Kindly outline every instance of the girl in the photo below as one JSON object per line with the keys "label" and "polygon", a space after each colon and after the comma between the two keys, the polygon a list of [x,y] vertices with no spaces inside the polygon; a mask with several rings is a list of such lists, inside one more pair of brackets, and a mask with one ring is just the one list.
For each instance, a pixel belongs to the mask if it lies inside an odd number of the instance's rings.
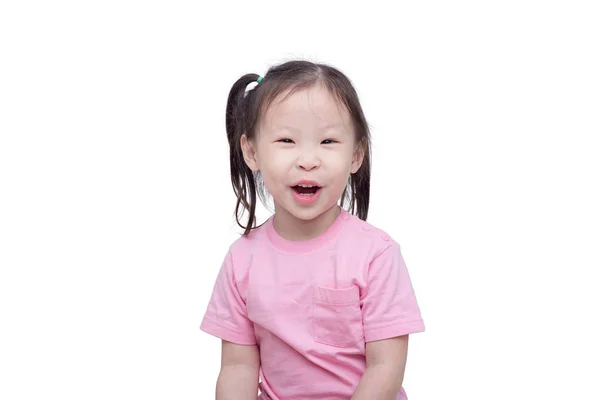
{"label": "girl", "polygon": [[[324,399],[381,400],[408,399],[402,385],[407,355],[408,334],[424,331],[424,325],[399,244],[384,232],[366,222],[369,205],[370,177],[370,134],[357,94],[348,78],[340,71],[330,66],[303,61],[291,61],[270,68],[264,78],[252,73],[242,76],[231,88],[226,109],[226,127],[230,148],[231,181],[237,198],[236,220],[245,233],[230,246],[222,265],[200,329],[222,339],[222,363],[215,390],[217,400],[281,400]],[[269,195],[273,198],[275,212],[266,222],[256,227],[257,194],[265,206]],[[247,86],[255,81],[259,83],[248,91]],[[245,223],[241,219],[245,212],[249,215]]]}

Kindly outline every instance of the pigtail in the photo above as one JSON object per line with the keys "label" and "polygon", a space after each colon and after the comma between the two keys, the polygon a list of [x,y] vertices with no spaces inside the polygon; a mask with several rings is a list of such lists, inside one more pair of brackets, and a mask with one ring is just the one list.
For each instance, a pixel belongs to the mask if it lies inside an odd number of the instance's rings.
{"label": "pigtail", "polygon": [[[233,85],[229,93],[226,109],[226,129],[230,150],[230,170],[232,186],[237,199],[235,210],[236,223],[245,230],[244,235],[248,234],[256,225],[256,210],[257,190],[253,172],[247,165],[244,159],[240,141],[242,135],[252,128],[252,124],[249,120],[250,115],[248,111],[253,95],[252,91],[246,93],[247,85],[258,80],[259,75],[255,74],[246,74],[237,80]],[[242,224],[241,219],[246,210],[249,214],[246,224]]]}
{"label": "pigtail", "polygon": [[370,178],[371,174],[370,149],[369,143],[365,143],[365,152],[362,165],[359,169],[351,178],[350,186],[353,192],[351,209],[359,218],[366,221],[368,214],[370,198]]}

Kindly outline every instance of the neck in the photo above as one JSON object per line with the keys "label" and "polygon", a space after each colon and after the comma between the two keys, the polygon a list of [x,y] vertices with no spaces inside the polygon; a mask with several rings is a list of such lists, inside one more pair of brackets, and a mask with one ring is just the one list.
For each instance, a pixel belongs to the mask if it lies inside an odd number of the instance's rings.
{"label": "neck", "polygon": [[337,204],[332,207],[313,219],[307,220],[298,218],[281,207],[275,205],[275,214],[273,222],[273,226],[276,232],[284,239],[292,241],[303,241],[312,239],[324,233],[333,223],[340,213],[341,209]]}

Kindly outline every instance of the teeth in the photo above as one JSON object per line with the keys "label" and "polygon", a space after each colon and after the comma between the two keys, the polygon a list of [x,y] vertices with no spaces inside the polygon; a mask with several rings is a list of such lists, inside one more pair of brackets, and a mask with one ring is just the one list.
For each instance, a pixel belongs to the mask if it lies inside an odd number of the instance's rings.
{"label": "teeth", "polygon": [[317,186],[315,185],[311,185],[299,184],[301,185],[297,185],[299,186],[307,188],[311,188]]}

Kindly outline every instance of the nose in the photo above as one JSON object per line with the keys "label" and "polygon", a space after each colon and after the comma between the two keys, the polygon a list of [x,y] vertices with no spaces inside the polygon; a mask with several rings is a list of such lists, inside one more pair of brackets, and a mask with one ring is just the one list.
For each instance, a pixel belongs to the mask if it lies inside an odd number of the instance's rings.
{"label": "nose", "polygon": [[296,166],[301,169],[308,171],[319,167],[321,163],[319,157],[313,152],[304,152],[299,155],[296,162]]}

